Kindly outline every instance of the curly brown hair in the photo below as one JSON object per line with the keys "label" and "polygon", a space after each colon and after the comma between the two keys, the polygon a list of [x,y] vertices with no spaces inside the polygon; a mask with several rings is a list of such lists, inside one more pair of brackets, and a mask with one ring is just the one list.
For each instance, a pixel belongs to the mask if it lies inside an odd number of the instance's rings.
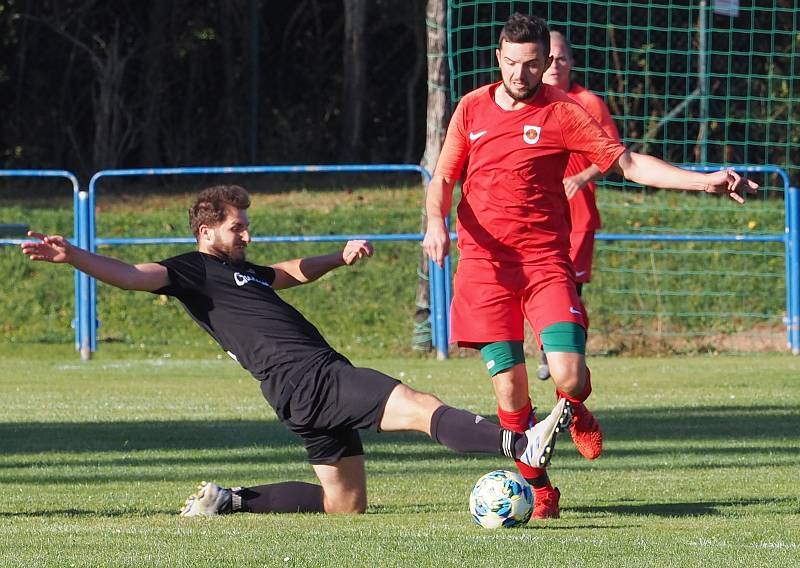
{"label": "curly brown hair", "polygon": [[199,229],[201,225],[216,226],[223,222],[226,216],[226,207],[231,206],[241,210],[249,208],[250,200],[248,192],[243,188],[237,185],[218,185],[204,189],[199,193],[195,202],[189,210],[189,218],[190,226],[195,237],[199,238]]}

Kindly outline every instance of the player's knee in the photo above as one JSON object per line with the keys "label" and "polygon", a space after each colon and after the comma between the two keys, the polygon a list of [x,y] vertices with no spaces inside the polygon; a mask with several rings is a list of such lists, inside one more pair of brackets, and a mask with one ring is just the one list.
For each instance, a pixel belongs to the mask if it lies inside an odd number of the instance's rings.
{"label": "player's knee", "polygon": [[552,378],[559,390],[571,395],[576,395],[583,390],[585,383],[586,371],[585,358],[571,353],[555,353],[548,357],[548,362]]}
{"label": "player's knee", "polygon": [[362,503],[333,503],[330,505],[326,505],[325,510],[326,514],[354,515],[366,513],[366,500]]}
{"label": "player's knee", "polygon": [[415,390],[403,384],[398,384],[387,400],[380,426],[380,431],[393,431],[414,430],[428,433],[431,417],[436,409],[443,404],[438,398],[433,395]]}
{"label": "player's knee", "polygon": [[403,402],[405,406],[409,411],[425,415],[427,415],[431,413],[443,403],[434,395],[416,390],[401,383],[395,390],[398,400]]}
{"label": "player's knee", "polygon": [[571,366],[559,368],[555,368],[549,360],[550,366],[550,373],[555,383],[560,390],[570,394],[578,391],[582,388],[584,381],[582,374],[575,367]]}
{"label": "player's knee", "polygon": [[362,514],[366,512],[367,504],[367,500],[366,493],[356,492],[346,494],[339,494],[334,497],[324,496],[324,509],[327,514],[336,514],[349,515]]}

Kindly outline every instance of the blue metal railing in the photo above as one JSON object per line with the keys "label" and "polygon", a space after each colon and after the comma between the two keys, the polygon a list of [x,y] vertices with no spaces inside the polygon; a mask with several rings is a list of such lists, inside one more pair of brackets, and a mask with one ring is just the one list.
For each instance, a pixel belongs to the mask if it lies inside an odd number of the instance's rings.
{"label": "blue metal railing", "polygon": [[[405,164],[373,164],[367,165],[350,164],[346,165],[304,165],[213,167],[157,168],[107,170],[95,173],[89,182],[87,210],[94,213],[98,180],[108,177],[171,175],[254,174],[337,173],[374,173],[409,172],[421,174],[426,184],[431,180],[431,173],[419,165]],[[442,316],[445,312],[444,271],[430,262],[431,277],[429,282],[431,303],[431,322],[433,330],[433,343],[440,358],[447,358],[447,320]],[[421,241],[423,236],[417,233],[392,234],[322,235],[302,236],[258,236],[253,238],[253,242],[329,242],[362,239],[377,241]],[[192,238],[118,238],[108,239],[97,237],[95,217],[92,213],[87,222],[87,250],[95,252],[98,244],[130,245],[135,244],[168,244],[197,242]],[[89,326],[89,347],[92,352],[97,349],[96,281],[88,277],[87,282],[88,301],[81,310],[85,324]]]}
{"label": "blue metal railing", "polygon": [[[783,242],[785,250],[786,278],[786,309],[787,345],[794,354],[800,354],[800,199],[797,188],[791,187],[788,175],[783,169],[775,166],[732,166],[710,165],[706,166],[688,165],[680,165],[684,169],[703,172],[715,172],[724,167],[742,173],[756,173],[777,174],[784,183],[785,234],[761,235],[729,235],[715,234],[691,235],[629,234],[599,233],[595,236],[595,240],[610,241],[682,241],[755,242]],[[450,319],[450,305],[449,300],[446,304],[445,318],[448,323]],[[454,243],[458,235],[451,232],[451,239]]]}
{"label": "blue metal railing", "polygon": [[[79,202],[79,183],[76,176],[71,172],[64,170],[32,169],[17,169],[13,170],[0,170],[0,177],[51,178],[60,178],[68,180],[71,184],[73,195],[73,238],[69,241],[80,246],[81,224],[77,214],[81,209]],[[80,280],[83,275],[80,271],[74,269],[74,294],[75,316],[71,324],[76,331],[75,347],[79,351],[82,345],[79,330],[81,319],[79,308],[82,300],[79,298]],[[30,239],[20,238],[0,238],[0,246],[20,245]]]}
{"label": "blue metal railing", "polygon": [[[98,181],[106,177],[155,175],[175,175],[263,173],[362,172],[415,172],[421,174],[426,183],[430,181],[430,172],[417,165],[354,165],[249,166],[235,167],[129,169],[98,171],[91,179],[88,192],[80,191],[78,181],[71,172],[60,170],[0,170],[0,176],[37,177],[62,177],[71,181],[73,187],[74,227],[75,235],[71,241],[88,250],[95,251],[98,244],[119,245],[148,244],[192,244],[196,242],[192,237],[138,238],[104,238],[96,236],[95,213],[95,200]],[[596,240],[617,241],[684,241],[753,242],[783,242],[785,250],[787,344],[794,354],[800,354],[800,189],[789,186],[789,178],[785,171],[775,166],[746,166],[733,169],[746,173],[774,173],[784,181],[785,226],[783,235],[675,235],[598,233]],[[440,358],[447,358],[448,354],[451,286],[451,261],[448,255],[443,269],[431,261],[430,270],[431,323],[433,330],[433,343]],[[96,284],[93,278],[75,270],[75,312],[76,348],[84,359],[88,359],[92,351],[96,350]],[[331,242],[355,239],[368,239],[376,241],[422,241],[422,235],[415,233],[393,234],[312,235],[308,236],[254,236],[254,242]],[[694,171],[716,171],[721,166],[683,166]],[[18,245],[26,239],[2,238],[0,245]],[[451,232],[451,238],[455,243],[456,235]]]}

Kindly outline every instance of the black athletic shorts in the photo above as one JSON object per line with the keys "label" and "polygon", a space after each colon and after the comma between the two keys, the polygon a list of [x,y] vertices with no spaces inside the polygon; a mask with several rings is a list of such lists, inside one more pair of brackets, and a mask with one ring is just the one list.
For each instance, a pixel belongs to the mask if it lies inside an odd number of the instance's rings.
{"label": "black athletic shorts", "polygon": [[268,385],[270,378],[262,382],[262,392],[282,422],[293,432],[303,438],[310,464],[334,464],[344,457],[364,455],[358,429],[378,431],[388,397],[400,381],[372,369],[354,367],[345,359],[336,357],[326,360],[297,379],[288,379],[280,397],[276,392],[275,385]]}

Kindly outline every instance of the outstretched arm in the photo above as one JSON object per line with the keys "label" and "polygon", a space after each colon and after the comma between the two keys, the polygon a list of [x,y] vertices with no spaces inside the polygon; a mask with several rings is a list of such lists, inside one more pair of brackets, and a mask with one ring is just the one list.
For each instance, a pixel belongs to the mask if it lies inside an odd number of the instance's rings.
{"label": "outstretched arm", "polygon": [[694,172],[675,167],[657,158],[643,154],[625,151],[618,159],[615,165],[612,169],[620,173],[627,179],[648,186],[667,189],[671,188],[720,194],[725,194],[739,203],[744,203],[746,195],[756,193],[759,186],[755,182],[743,178],[733,170],[727,169],[709,173]]}
{"label": "outstretched arm", "polygon": [[275,278],[272,285],[274,289],[284,289],[313,281],[335,268],[346,265],[352,265],[362,258],[372,256],[374,252],[372,245],[368,241],[362,240],[347,241],[342,251],[320,256],[296,259],[285,261],[271,265],[275,272]]}
{"label": "outstretched arm", "polygon": [[60,264],[68,264],[95,278],[119,288],[129,290],[152,291],[159,289],[169,284],[169,277],[166,267],[155,263],[149,263],[132,265],[108,256],[96,254],[74,246],[64,237],[57,235],[50,235],[29,231],[28,236],[38,240],[21,244],[22,252],[34,261],[42,261]]}

